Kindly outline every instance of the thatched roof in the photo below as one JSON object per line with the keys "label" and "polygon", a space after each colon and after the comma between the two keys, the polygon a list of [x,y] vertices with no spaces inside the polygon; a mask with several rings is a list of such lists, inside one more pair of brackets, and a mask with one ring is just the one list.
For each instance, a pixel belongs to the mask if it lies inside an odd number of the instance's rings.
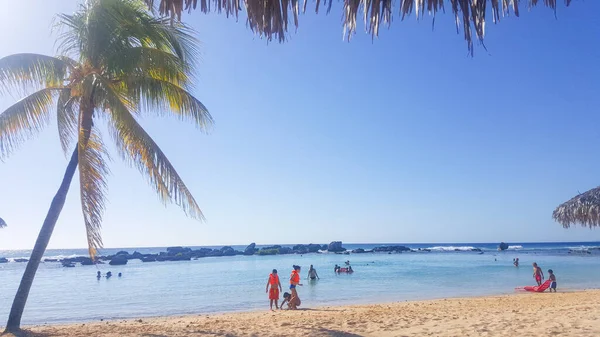
{"label": "thatched roof", "polygon": [[564,227],[567,228],[578,223],[583,226],[592,227],[600,226],[600,186],[578,195],[557,207],[553,213],[553,218]]}
{"label": "thatched roof", "polygon": [[[472,29],[478,40],[483,43],[485,32],[486,15],[491,13],[493,22],[498,22],[501,16],[507,15],[512,11],[517,17],[521,8],[521,0],[339,0],[338,3],[342,3],[342,23],[345,37],[350,40],[357,28],[357,21],[364,21],[366,32],[374,37],[378,35],[381,25],[389,26],[395,13],[402,19],[414,13],[417,18],[422,18],[427,12],[435,19],[435,15],[439,12],[445,13],[445,4],[451,9],[455,18],[457,32],[462,25],[469,52],[473,54],[473,44]],[[299,23],[299,14],[306,12],[308,0],[260,0],[143,0],[151,6],[158,5],[159,13],[181,21],[182,12],[195,10],[199,7],[200,11],[204,13],[213,12],[224,12],[228,16],[233,16],[237,19],[243,8],[247,14],[247,23],[251,30],[270,41],[274,38],[280,42],[285,42],[288,29],[288,22],[293,20],[293,24],[296,29]],[[315,12],[325,9],[328,14],[332,10],[333,0],[313,0]],[[556,10],[557,0],[527,0],[527,8],[531,8],[539,3]],[[564,0],[565,4],[569,5],[572,0]],[[487,13],[488,4],[491,8],[491,12]]]}
{"label": "thatched roof", "polygon": [[7,226],[5,221],[1,218],[0,219],[0,228],[3,228]]}

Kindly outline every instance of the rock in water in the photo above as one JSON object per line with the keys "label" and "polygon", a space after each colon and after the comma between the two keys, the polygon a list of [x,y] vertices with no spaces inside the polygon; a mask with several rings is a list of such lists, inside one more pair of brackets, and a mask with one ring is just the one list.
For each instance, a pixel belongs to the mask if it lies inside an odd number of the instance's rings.
{"label": "rock in water", "polygon": [[126,265],[128,261],[127,257],[126,257],[122,255],[118,255],[116,256],[115,256],[110,260],[109,265]]}
{"label": "rock in water", "polygon": [[8,259],[3,257],[1,258],[0,259],[0,263],[8,263]]}
{"label": "rock in water", "polygon": [[315,253],[321,250],[321,245],[317,244],[312,244],[312,243],[307,246],[309,252],[311,253]]}
{"label": "rock in water", "polygon": [[501,242],[498,247],[499,250],[503,251],[508,249],[509,247],[509,245],[507,243],[503,242]]}
{"label": "rock in water", "polygon": [[254,255],[256,251],[255,249],[256,245],[256,243],[250,243],[252,244],[248,245],[244,251],[244,255]]}
{"label": "rock in water", "polygon": [[342,247],[342,242],[340,241],[333,241],[328,245],[328,249],[326,249],[330,252],[341,252],[346,251],[346,249]]}

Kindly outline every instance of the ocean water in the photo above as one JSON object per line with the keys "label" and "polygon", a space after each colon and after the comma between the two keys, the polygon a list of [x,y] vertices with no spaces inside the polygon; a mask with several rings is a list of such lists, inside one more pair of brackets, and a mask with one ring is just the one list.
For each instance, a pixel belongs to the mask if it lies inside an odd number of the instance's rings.
{"label": "ocean water", "polygon": [[[329,253],[297,255],[213,257],[189,261],[143,263],[138,260],[131,260],[124,266],[97,265],[65,268],[59,263],[43,263],[38,271],[23,318],[23,324],[63,323],[137,317],[261,310],[269,308],[265,287],[269,273],[274,268],[278,269],[283,287],[287,288],[289,276],[294,263],[302,266],[303,286],[297,289],[304,307],[373,303],[451,297],[513,293],[516,287],[534,284],[531,265],[535,261],[545,270],[552,268],[557,276],[559,290],[596,288],[600,285],[600,242],[577,243],[513,243],[508,251],[498,252],[496,243],[452,244],[405,244],[412,249],[427,248],[432,251],[409,252],[400,254],[374,253],[343,255]],[[26,264],[13,262],[13,258],[28,257],[29,251],[0,251],[0,257],[10,258],[11,262],[0,265],[0,326],[5,323],[15,293]],[[86,254],[86,250],[48,250],[45,257],[66,257]],[[334,264],[343,265],[349,259],[356,273],[336,275],[333,271]],[[317,270],[321,279],[312,283],[305,279],[311,263]],[[155,253],[166,248],[129,248],[128,252]],[[110,279],[95,279],[98,270],[104,274],[109,270],[115,275]],[[349,249],[361,248],[370,249],[379,244],[343,245]],[[102,255],[113,254],[122,249],[104,249]],[[518,256],[521,265],[518,269],[512,265],[512,260]],[[484,254],[469,250],[480,247]],[[122,278],[115,276],[120,272],[124,274]],[[242,251],[246,247],[233,247]]]}

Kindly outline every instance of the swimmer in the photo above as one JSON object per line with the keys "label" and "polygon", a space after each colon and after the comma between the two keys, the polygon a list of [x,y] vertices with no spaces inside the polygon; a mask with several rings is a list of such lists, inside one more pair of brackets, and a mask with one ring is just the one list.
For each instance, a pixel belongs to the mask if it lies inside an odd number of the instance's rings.
{"label": "swimmer", "polygon": [[317,273],[316,269],[313,268],[313,264],[312,266],[311,264],[308,272],[308,276],[307,278],[311,280],[320,279]]}

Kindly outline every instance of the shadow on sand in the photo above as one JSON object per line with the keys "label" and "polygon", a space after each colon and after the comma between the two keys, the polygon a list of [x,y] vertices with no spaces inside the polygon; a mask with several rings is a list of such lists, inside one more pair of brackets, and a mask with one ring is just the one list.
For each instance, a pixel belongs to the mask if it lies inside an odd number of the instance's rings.
{"label": "shadow on sand", "polygon": [[42,333],[34,332],[27,330],[23,329],[16,333],[0,333],[0,337],[51,337],[51,335],[47,333]]}

